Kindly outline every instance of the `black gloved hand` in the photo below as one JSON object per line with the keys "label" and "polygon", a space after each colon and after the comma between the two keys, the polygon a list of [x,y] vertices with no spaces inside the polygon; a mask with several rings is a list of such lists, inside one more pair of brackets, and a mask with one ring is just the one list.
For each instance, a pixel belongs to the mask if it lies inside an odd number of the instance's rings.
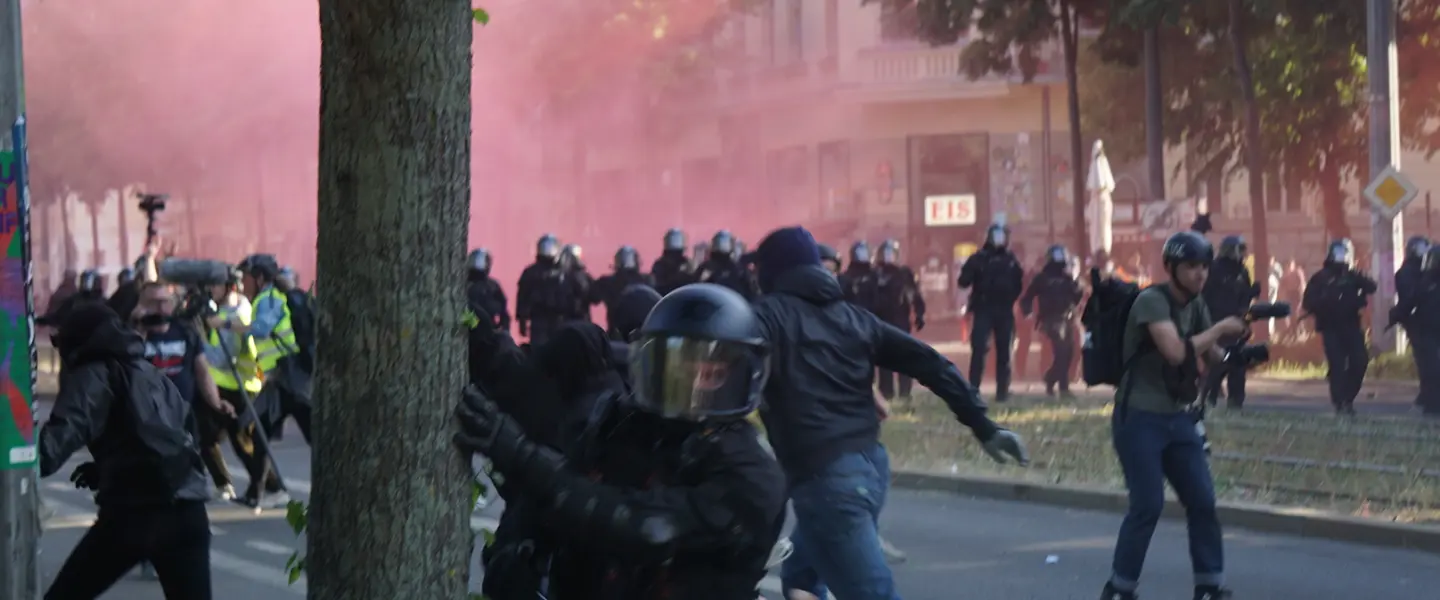
{"label": "black gloved hand", "polygon": [[462,429],[456,435],[453,442],[462,450],[487,456],[498,470],[504,472],[515,468],[517,459],[524,455],[533,453],[533,443],[528,440],[521,426],[473,385],[466,388],[462,402],[457,406],[456,414]]}
{"label": "black gloved hand", "polygon": [[518,331],[522,337],[528,337],[528,321],[522,319],[518,321]]}
{"label": "black gloved hand", "polygon": [[922,318],[915,318],[915,332],[921,332],[925,327],[925,320]]}
{"label": "black gloved hand", "polygon": [[98,469],[94,462],[86,462],[76,467],[72,473],[70,479],[74,484],[77,489],[81,489],[98,490]]}

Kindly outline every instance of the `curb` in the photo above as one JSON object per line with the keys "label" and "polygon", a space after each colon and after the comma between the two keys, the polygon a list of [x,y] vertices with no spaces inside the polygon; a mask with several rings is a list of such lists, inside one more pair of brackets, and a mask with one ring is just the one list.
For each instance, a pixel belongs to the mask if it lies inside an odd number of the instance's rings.
{"label": "curb", "polygon": [[[1217,508],[1220,521],[1226,526],[1262,532],[1440,554],[1440,527],[1402,524],[1329,514],[1301,508],[1280,508],[1262,505],[1221,502]],[[892,485],[904,489],[933,491],[998,500],[1018,501],[1077,509],[1124,513],[1128,505],[1126,494],[1118,491],[1074,486],[1044,484],[1003,478],[948,475],[896,470]],[[1167,498],[1164,518],[1184,519],[1184,510],[1175,499]]]}

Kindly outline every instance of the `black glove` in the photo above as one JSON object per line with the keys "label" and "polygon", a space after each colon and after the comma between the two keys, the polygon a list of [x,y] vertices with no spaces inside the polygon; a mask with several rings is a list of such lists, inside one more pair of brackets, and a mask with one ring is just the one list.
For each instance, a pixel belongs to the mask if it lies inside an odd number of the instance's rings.
{"label": "black glove", "polygon": [[456,414],[462,430],[454,437],[455,444],[462,450],[487,456],[498,470],[507,472],[516,468],[518,459],[534,452],[534,444],[527,439],[523,430],[515,420],[501,411],[497,405],[473,385],[466,388],[462,401],[457,407]]}
{"label": "black glove", "polygon": [[923,331],[925,326],[925,322],[924,318],[916,318],[914,323],[915,327],[915,331],[918,332]]}
{"label": "black glove", "polygon": [[76,467],[72,473],[70,479],[75,485],[76,489],[81,489],[98,490],[98,469],[94,462],[86,462]]}
{"label": "black glove", "polygon": [[518,331],[522,337],[528,337],[528,321],[524,319],[520,319],[518,322]]}

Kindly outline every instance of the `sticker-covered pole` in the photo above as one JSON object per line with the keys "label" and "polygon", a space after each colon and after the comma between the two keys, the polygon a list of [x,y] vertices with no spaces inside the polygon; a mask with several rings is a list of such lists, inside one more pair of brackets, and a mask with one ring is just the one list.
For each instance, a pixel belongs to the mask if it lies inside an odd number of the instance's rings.
{"label": "sticker-covered pole", "polygon": [[41,529],[37,480],[33,393],[35,378],[34,309],[30,247],[29,200],[26,179],[25,116],[20,10],[20,0],[0,0],[0,250],[4,253],[0,263],[0,392],[5,398],[5,406],[0,409],[0,599],[39,600],[41,586],[38,559],[39,538]]}
{"label": "sticker-covered pole", "polygon": [[[1369,97],[1370,163],[1371,178],[1391,167],[1400,168],[1400,145],[1398,117],[1398,81],[1395,39],[1395,0],[1368,0],[1367,45]],[[1391,216],[1378,206],[1372,210],[1372,270],[1379,289],[1371,304],[1372,314],[1372,344],[1378,353],[1397,349],[1396,331],[1379,324],[1388,322],[1390,309],[1394,303],[1394,275],[1398,265],[1397,248],[1402,248],[1402,218],[1398,210]]]}

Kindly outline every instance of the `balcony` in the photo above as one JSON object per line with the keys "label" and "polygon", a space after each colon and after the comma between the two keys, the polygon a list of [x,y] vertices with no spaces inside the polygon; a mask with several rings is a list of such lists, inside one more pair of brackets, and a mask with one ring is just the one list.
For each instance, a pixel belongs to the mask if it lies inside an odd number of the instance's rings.
{"label": "balcony", "polygon": [[[841,68],[841,82],[845,94],[859,101],[879,102],[943,100],[998,97],[1008,94],[1011,86],[1023,82],[1017,71],[1014,75],[989,75],[972,80],[962,71],[961,64],[962,44],[937,47],[916,43],[887,44],[858,49]],[[1057,44],[1049,44],[1042,52],[1034,83],[1052,83],[1063,81],[1063,57]]]}

